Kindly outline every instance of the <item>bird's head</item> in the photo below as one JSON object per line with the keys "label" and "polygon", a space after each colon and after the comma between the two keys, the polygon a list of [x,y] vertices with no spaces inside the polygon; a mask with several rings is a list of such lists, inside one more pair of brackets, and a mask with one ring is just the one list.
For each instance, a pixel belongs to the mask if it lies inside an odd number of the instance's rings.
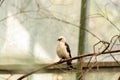
{"label": "bird's head", "polygon": [[66,40],[64,36],[61,36],[57,39],[59,40],[57,41],[66,42]]}

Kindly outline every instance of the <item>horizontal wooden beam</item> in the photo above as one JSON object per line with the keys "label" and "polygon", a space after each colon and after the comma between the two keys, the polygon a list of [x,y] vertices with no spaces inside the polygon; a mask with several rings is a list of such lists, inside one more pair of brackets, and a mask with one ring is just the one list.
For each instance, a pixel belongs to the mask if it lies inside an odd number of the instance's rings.
{"label": "horizontal wooden beam", "polygon": [[[28,73],[43,67],[49,65],[47,64],[32,64],[26,65],[28,64],[25,65],[20,64],[16,65],[0,65],[0,74],[23,74]],[[66,64],[59,64],[61,65],[56,65],[52,67],[50,67],[46,69],[42,69],[36,73],[52,73],[50,72],[55,73],[64,72],[64,70],[67,71],[66,66]],[[93,69],[94,67],[96,69],[98,66],[100,69],[104,69],[102,68],[107,69],[116,68],[116,69],[120,68],[120,64],[119,64],[115,62],[97,62],[97,63],[95,66],[94,63],[91,62],[89,65],[94,65]],[[84,69],[88,68],[87,65],[87,63],[85,62],[83,63],[83,67]],[[75,70],[73,71],[76,71],[76,65],[78,64],[74,63],[73,64],[74,68],[75,66]]]}
{"label": "horizontal wooden beam", "polygon": [[93,69],[99,68],[100,69],[106,69],[117,68],[115,69],[120,68],[120,64],[119,64],[115,62],[98,62],[95,64],[92,62],[89,64],[89,66],[86,65],[89,63],[84,63],[83,65],[83,69],[87,69],[88,67],[94,65],[92,68]]}

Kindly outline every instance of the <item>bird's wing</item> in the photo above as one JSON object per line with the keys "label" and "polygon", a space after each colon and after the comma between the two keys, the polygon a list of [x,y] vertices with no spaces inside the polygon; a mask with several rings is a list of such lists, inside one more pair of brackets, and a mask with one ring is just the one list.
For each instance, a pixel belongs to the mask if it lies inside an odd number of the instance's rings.
{"label": "bird's wing", "polygon": [[70,58],[72,57],[71,54],[70,48],[68,44],[65,42],[66,49],[69,54]]}

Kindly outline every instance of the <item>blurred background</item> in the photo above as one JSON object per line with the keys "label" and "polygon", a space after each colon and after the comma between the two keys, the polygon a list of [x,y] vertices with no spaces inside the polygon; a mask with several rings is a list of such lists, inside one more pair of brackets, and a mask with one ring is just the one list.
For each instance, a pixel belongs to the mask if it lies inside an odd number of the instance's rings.
{"label": "blurred background", "polygon": [[[35,69],[45,65],[59,61],[59,59],[56,54],[56,49],[57,39],[60,35],[65,36],[68,43],[70,45],[72,57],[74,57],[78,55],[83,54],[93,53],[93,46],[98,42],[101,40],[105,41],[110,42],[111,38],[116,35],[120,35],[120,15],[119,17],[120,9],[120,1],[118,0],[0,0],[0,69],[1,77],[0,75],[0,80],[15,80],[23,74],[29,70]],[[76,76],[76,72],[65,72],[62,70],[61,72],[53,71],[49,72],[45,71],[34,74],[26,78],[25,80],[79,80]],[[113,71],[106,70],[89,72],[90,73],[86,73],[84,79],[86,80],[117,80],[120,75],[119,67],[118,69],[114,68]],[[115,58],[119,63],[120,59],[120,54],[116,53],[113,58],[109,55],[111,54],[106,55],[102,55],[96,58],[100,62],[115,62],[114,58]],[[112,50],[116,50],[120,49],[120,41],[118,40],[115,44]],[[8,70],[13,71],[14,75],[10,74]],[[84,61],[88,61],[90,59],[86,58],[85,57]],[[102,49],[97,49],[96,53],[97,52],[98,52]],[[79,48],[82,48],[81,52],[79,52]],[[77,63],[76,59],[73,63]],[[83,46],[80,46],[81,43],[83,43]],[[82,36],[81,32],[84,31]],[[25,70],[21,72],[20,71],[20,70]],[[86,4],[83,6],[81,5]],[[96,78],[97,75],[97,79]]]}

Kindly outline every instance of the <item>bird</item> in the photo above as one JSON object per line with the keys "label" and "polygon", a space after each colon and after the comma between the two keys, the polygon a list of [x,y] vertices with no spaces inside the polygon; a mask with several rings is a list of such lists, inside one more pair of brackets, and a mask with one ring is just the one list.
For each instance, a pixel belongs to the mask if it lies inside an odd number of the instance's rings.
{"label": "bird", "polygon": [[[72,58],[71,53],[70,47],[69,46],[67,42],[66,41],[65,37],[64,36],[60,36],[57,40],[58,41],[56,49],[57,54],[60,59],[60,61],[64,61],[63,60]],[[73,68],[72,64],[72,60],[68,61],[67,62],[67,67],[68,69],[72,69]]]}

